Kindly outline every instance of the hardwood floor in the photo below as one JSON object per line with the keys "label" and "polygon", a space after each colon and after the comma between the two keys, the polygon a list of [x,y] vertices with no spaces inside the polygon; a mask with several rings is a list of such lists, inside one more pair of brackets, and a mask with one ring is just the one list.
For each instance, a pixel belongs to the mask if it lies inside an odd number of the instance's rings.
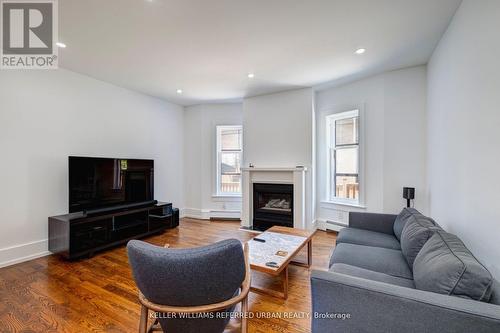
{"label": "hardwood floor", "polygon": [[[0,332],[138,332],[140,308],[137,297],[137,290],[129,268],[125,245],[111,250],[97,254],[93,258],[72,262],[65,261],[56,256],[48,256],[12,266],[0,269]],[[249,320],[249,332],[310,332],[310,319],[306,316],[311,310],[309,270],[299,266],[289,266],[289,296],[287,300],[249,293],[249,309],[255,316]],[[245,241],[252,237],[251,233],[239,229],[239,223],[223,221],[201,221],[190,219],[182,219],[179,228],[143,240],[159,245],[169,243],[172,248],[181,247],[191,247],[209,244],[226,238],[235,238]],[[329,255],[335,243],[335,234],[318,231],[313,239],[313,269],[327,269]],[[270,288],[280,288],[279,280],[273,281],[270,276],[252,272],[252,283]],[[228,327],[228,331],[239,332],[239,320],[233,320]],[[273,313],[279,313],[283,317],[285,313],[291,313],[294,317],[304,315],[304,318],[277,318]],[[297,259],[306,261],[305,250]]]}

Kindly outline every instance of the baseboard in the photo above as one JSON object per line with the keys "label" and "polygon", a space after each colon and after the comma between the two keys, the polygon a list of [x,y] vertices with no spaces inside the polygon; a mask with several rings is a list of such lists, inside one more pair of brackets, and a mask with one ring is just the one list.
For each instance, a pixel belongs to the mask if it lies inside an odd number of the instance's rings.
{"label": "baseboard", "polygon": [[181,212],[180,216],[182,217],[200,219],[207,220],[219,218],[226,219],[241,219],[241,210],[225,210],[207,209],[185,208],[180,211]]}
{"label": "baseboard", "polygon": [[37,241],[0,249],[0,268],[12,265],[45,256],[51,254],[48,250],[48,239]]}
{"label": "baseboard", "polygon": [[189,208],[182,208],[180,212],[180,217],[183,218],[191,218],[202,219],[201,209]]}

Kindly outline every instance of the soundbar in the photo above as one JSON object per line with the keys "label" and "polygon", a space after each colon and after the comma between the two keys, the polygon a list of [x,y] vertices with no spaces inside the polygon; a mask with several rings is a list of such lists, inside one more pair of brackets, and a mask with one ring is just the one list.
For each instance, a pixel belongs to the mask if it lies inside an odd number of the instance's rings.
{"label": "soundbar", "polygon": [[152,200],[150,201],[140,202],[136,203],[120,205],[103,208],[89,210],[85,210],[84,209],[83,214],[88,217],[99,215],[106,213],[109,213],[121,210],[125,210],[129,209],[146,207],[149,206],[155,205],[159,202],[156,200]]}

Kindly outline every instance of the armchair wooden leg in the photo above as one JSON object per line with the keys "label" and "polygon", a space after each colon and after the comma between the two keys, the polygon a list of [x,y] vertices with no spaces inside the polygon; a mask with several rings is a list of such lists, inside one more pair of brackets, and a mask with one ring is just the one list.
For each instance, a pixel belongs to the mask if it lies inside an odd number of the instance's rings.
{"label": "armchair wooden leg", "polygon": [[147,333],[158,331],[162,331],[160,324],[158,319],[154,319],[156,320],[151,324],[147,330]]}
{"label": "armchair wooden leg", "polygon": [[146,306],[142,305],[141,306],[141,311],[139,329],[139,333],[145,333],[147,332],[148,314],[148,309]]}
{"label": "armchair wooden leg", "polygon": [[242,317],[243,315],[241,322],[241,332],[243,333],[247,333],[248,327],[247,319],[248,305],[248,296],[244,298],[242,302],[242,309],[241,307]]}

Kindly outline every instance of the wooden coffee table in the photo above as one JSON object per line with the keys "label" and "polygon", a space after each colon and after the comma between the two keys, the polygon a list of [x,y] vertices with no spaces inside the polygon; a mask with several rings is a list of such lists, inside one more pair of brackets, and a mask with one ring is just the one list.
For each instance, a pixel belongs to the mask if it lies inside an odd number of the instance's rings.
{"label": "wooden coffee table", "polygon": [[[300,229],[275,226],[256,236],[256,238],[265,239],[265,243],[260,242],[253,240],[248,241],[249,246],[250,268],[254,270],[274,276],[281,276],[283,290],[282,292],[265,288],[250,287],[250,290],[254,292],[273,296],[285,299],[288,299],[288,266],[291,264],[309,268],[312,262],[312,238],[316,231],[312,231]],[[292,261],[292,260],[307,244],[307,263]],[[276,262],[279,267],[270,267],[265,264],[270,261]],[[284,251],[279,256],[278,251]]]}

